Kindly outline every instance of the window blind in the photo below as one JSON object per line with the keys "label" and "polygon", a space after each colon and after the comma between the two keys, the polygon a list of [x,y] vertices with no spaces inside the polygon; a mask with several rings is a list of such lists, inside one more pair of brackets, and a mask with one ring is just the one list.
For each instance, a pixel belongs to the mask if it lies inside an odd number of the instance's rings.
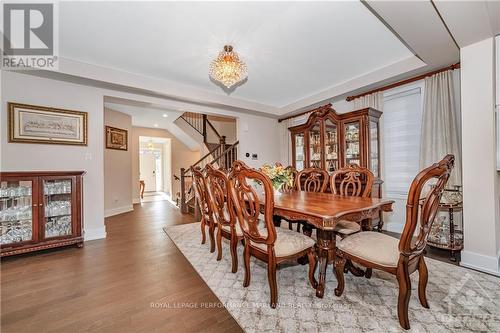
{"label": "window blind", "polygon": [[384,174],[385,191],[387,196],[397,198],[406,198],[411,183],[413,179],[419,171],[419,160],[421,129],[422,115],[422,88],[418,87],[384,95],[383,124]]}

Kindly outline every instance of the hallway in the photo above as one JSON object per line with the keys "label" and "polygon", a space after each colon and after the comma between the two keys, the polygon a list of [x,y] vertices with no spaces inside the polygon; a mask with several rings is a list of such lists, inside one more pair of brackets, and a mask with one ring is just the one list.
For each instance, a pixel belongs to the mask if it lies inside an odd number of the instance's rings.
{"label": "hallway", "polygon": [[[117,215],[106,219],[107,239],[87,242],[82,250],[72,247],[3,259],[1,267],[2,332],[79,332],[83,331],[102,332],[191,332],[195,331],[216,332],[233,332],[242,330],[224,308],[185,308],[182,304],[218,303],[218,300],[161,228],[167,225],[183,224],[195,221],[190,215],[183,215],[167,200],[134,205],[134,212]],[[178,308],[165,308],[153,307],[150,303],[169,303],[172,307],[177,304]]]}

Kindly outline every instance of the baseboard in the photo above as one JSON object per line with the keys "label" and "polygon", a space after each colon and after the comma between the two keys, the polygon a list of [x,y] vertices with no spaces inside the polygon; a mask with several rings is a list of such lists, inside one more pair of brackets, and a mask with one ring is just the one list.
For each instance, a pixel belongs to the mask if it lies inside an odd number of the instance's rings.
{"label": "baseboard", "polygon": [[494,275],[500,276],[500,266],[499,257],[489,256],[484,255],[464,250],[461,253],[461,259],[460,266],[480,271]]}
{"label": "baseboard", "polygon": [[403,231],[405,225],[400,223],[384,223],[383,229],[390,232],[393,232],[401,234]]}
{"label": "baseboard", "polygon": [[141,203],[141,199],[139,198],[134,198],[132,201],[133,204],[137,204]]}
{"label": "baseboard", "polygon": [[102,239],[106,238],[106,230],[104,226],[100,228],[89,229],[85,229],[84,232],[84,241],[89,241],[93,240]]}
{"label": "baseboard", "polygon": [[119,207],[111,209],[106,210],[105,213],[105,218],[108,217],[124,213],[128,212],[133,211],[133,206],[131,205],[126,205],[128,206]]}

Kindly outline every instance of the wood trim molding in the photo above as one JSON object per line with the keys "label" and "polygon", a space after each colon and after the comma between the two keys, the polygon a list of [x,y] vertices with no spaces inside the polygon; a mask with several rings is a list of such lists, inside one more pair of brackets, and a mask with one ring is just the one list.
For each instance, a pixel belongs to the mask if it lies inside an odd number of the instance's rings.
{"label": "wood trim molding", "polygon": [[352,96],[348,96],[345,100],[349,102],[357,98],[370,94],[377,92],[383,91],[413,82],[418,81],[430,76],[449,70],[454,70],[460,68],[460,62],[457,63],[431,72],[430,72],[417,76],[394,83],[375,89],[356,95]]}

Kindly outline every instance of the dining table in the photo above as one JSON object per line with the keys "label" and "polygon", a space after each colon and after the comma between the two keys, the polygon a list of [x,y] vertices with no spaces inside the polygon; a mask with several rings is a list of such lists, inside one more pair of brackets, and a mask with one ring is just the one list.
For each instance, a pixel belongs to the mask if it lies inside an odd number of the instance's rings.
{"label": "dining table", "polygon": [[275,193],[274,198],[273,220],[275,225],[279,226],[282,218],[288,221],[302,221],[316,228],[317,232],[317,238],[316,247],[319,266],[318,282],[316,290],[316,296],[320,298],[324,297],[326,274],[328,264],[335,261],[336,237],[334,230],[337,223],[341,220],[348,220],[360,223],[364,220],[378,217],[381,211],[386,212],[392,211],[393,200],[381,198],[377,198],[349,196],[342,196],[329,193],[321,193],[291,190]]}

